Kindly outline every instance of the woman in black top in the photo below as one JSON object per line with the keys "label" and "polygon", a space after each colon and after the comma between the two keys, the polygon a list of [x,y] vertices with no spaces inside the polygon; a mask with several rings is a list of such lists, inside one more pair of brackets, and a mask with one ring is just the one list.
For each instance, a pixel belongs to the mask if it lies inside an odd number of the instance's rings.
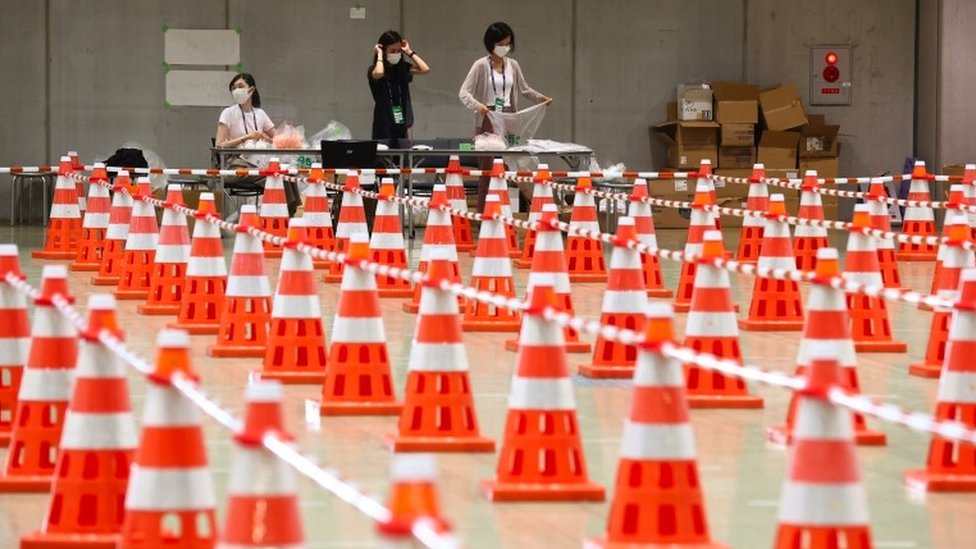
{"label": "woman in black top", "polygon": [[374,109],[372,131],[372,139],[383,140],[406,138],[408,129],[414,124],[409,85],[414,74],[427,74],[431,70],[423,59],[412,50],[408,42],[395,31],[391,30],[383,33],[375,47],[375,57],[368,70],[368,80],[374,101]]}

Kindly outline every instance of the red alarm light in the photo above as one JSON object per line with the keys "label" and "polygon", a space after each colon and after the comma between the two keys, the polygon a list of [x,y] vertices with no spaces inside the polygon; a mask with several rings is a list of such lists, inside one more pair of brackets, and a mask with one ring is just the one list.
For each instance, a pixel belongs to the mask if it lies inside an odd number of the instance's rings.
{"label": "red alarm light", "polygon": [[828,65],[833,65],[837,63],[838,59],[838,58],[837,54],[833,52],[828,52],[825,57],[825,60]]}

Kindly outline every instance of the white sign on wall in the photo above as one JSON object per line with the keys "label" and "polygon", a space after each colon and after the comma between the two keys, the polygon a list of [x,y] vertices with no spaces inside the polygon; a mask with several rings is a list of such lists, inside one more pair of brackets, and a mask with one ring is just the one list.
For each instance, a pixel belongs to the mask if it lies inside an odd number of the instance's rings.
{"label": "white sign on wall", "polygon": [[240,39],[239,32],[233,29],[221,30],[166,29],[164,33],[164,60],[167,64],[176,65],[237,65],[240,61]]}
{"label": "white sign on wall", "polygon": [[171,29],[164,26],[164,47],[165,97],[167,106],[224,106],[229,105],[228,84],[236,72],[227,70],[229,66],[240,70],[240,29]]}
{"label": "white sign on wall", "polygon": [[165,83],[167,103],[172,106],[215,106],[224,107],[230,104],[228,86],[236,71],[186,70],[171,70],[166,73]]}

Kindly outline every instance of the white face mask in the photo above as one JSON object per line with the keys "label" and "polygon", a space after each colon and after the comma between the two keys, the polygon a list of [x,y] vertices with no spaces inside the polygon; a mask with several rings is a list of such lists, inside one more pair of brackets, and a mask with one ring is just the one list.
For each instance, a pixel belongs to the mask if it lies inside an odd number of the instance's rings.
{"label": "white face mask", "polygon": [[506,46],[496,45],[493,50],[493,53],[497,56],[501,58],[505,58],[511,49],[511,46]]}
{"label": "white face mask", "polygon": [[251,95],[251,93],[248,88],[236,88],[231,91],[233,97],[237,104],[241,105],[247,102]]}
{"label": "white face mask", "polygon": [[402,55],[401,53],[388,53],[387,56],[387,62],[392,65],[396,65],[401,61]]}

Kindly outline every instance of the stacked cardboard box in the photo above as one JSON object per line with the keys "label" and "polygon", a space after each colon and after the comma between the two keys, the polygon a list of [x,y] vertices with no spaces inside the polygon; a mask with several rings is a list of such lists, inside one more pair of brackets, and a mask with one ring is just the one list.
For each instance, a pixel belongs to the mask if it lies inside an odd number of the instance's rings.
{"label": "stacked cardboard box", "polygon": [[799,160],[801,172],[808,170],[816,170],[821,177],[839,177],[839,144],[838,139],[839,125],[827,125],[823,115],[810,115],[808,124],[801,128],[799,146]]}
{"label": "stacked cardboard box", "polygon": [[756,161],[755,136],[755,127],[758,120],[758,86],[739,82],[713,82],[712,86],[715,99],[716,120],[720,125],[720,143],[718,168],[723,170],[734,169],[750,169]]}

